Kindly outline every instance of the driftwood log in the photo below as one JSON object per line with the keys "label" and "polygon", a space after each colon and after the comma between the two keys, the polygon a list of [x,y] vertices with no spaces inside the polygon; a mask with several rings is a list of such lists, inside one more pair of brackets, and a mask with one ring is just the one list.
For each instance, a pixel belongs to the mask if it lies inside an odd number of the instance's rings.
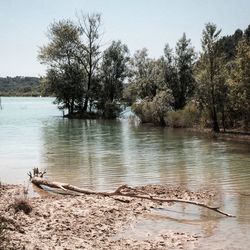
{"label": "driftwood log", "polygon": [[219,207],[212,207],[200,202],[186,200],[180,199],[165,199],[153,196],[145,193],[141,194],[135,193],[133,188],[126,186],[128,185],[123,185],[117,188],[115,191],[111,192],[99,192],[91,190],[79,188],[80,187],[75,186],[65,183],[50,181],[43,178],[43,177],[46,172],[47,171],[40,172],[38,168],[34,168],[33,171],[33,175],[30,171],[28,174],[32,183],[40,188],[44,188],[41,186],[45,186],[53,188],[57,188],[62,190],[66,192],[71,191],[78,193],[90,195],[97,195],[113,197],[118,196],[125,197],[136,198],[153,201],[153,202],[180,203],[184,203],[198,206],[203,207],[221,214],[230,217],[235,217],[235,216],[227,213],[220,210]]}

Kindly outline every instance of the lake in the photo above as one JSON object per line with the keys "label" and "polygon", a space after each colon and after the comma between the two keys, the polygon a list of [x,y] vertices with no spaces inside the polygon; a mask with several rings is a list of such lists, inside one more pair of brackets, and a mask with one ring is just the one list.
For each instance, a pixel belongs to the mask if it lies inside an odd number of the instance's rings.
{"label": "lake", "polygon": [[37,165],[41,169],[47,169],[47,178],[97,190],[113,190],[118,186],[125,183],[132,186],[148,184],[182,184],[187,186],[191,189],[208,188],[217,190],[220,198],[220,205],[222,209],[237,216],[236,218],[224,218],[213,213],[208,215],[203,213],[200,209],[187,207],[184,216],[182,212],[184,207],[179,205],[165,212],[157,221],[154,217],[140,223],[149,229],[172,227],[172,230],[181,228],[186,231],[203,234],[204,238],[199,248],[228,249],[250,249],[250,148],[248,144],[210,139],[202,135],[179,129],[173,129],[148,126],[139,126],[127,119],[122,119],[115,121],[89,120],[70,120],[62,118],[62,114],[53,103],[53,98],[47,98],[1,97],[3,108],[0,112],[0,181],[6,183],[17,183],[24,184],[28,182],[27,172]]}

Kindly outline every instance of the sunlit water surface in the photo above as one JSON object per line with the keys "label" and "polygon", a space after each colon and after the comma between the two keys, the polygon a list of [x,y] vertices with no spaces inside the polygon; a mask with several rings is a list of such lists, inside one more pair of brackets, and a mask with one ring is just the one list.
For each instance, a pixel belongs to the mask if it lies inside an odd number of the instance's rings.
{"label": "sunlit water surface", "polygon": [[245,144],[208,139],[200,134],[191,133],[184,130],[177,130],[147,126],[137,126],[126,119],[114,121],[88,120],[68,120],[61,117],[61,113],[52,102],[53,98],[32,98],[2,97],[2,104],[3,108],[0,112],[0,181],[7,183],[27,183],[27,172],[37,165],[42,169],[47,169],[47,176],[51,179],[97,190],[112,190],[119,185],[125,183],[132,186],[148,184],[183,184],[194,190],[203,187],[217,190],[219,194],[219,204],[222,209],[237,216],[236,218],[228,218],[222,217],[203,209],[180,205],[176,205],[165,211],[154,211],[154,215],[150,218],[139,220],[134,229],[140,231],[144,228],[153,232],[169,228],[199,234],[204,236],[198,249],[250,249],[250,149],[249,144]]}

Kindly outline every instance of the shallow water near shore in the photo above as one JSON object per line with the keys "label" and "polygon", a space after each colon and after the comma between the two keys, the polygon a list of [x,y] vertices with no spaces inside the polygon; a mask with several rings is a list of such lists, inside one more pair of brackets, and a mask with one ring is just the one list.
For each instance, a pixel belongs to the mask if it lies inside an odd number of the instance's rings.
{"label": "shallow water near shore", "polygon": [[[164,184],[185,185],[191,189],[206,188],[216,190],[218,194],[218,203],[224,211],[236,215],[236,218],[226,218],[193,206],[176,205],[165,210],[154,210],[151,217],[139,219],[132,231],[134,235],[139,235],[139,231],[143,228],[150,232],[160,231],[165,228],[203,235],[198,249],[250,249],[250,146],[247,144],[209,139],[203,135],[178,129],[177,130],[147,126],[137,126],[125,119],[114,121],[88,120],[68,120],[61,117],[62,113],[52,104],[53,98],[32,98],[2,97],[2,103],[3,108],[0,112],[0,181],[7,183],[27,183],[28,179],[27,172],[37,165],[42,169],[47,169],[47,175],[49,179],[70,183],[77,186],[100,190],[111,190],[123,183],[133,186],[149,184]],[[129,230],[123,234],[130,234]]]}

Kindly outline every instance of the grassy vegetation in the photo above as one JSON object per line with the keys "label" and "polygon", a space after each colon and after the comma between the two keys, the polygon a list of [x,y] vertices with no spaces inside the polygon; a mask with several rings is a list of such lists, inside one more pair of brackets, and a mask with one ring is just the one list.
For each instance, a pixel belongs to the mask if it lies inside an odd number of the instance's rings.
{"label": "grassy vegetation", "polygon": [[[6,200],[6,196],[5,199],[3,196],[5,192],[8,196],[8,186],[3,185],[0,181],[0,200],[6,201],[4,202],[0,203],[0,248],[1,250],[8,249],[13,249],[8,247],[10,240],[10,234],[8,234],[12,231],[16,231],[16,230],[22,233],[23,233],[23,230],[17,222],[9,216],[10,214],[15,213],[22,211],[26,214],[28,214],[32,211],[32,207],[28,198],[27,197],[27,189],[25,186],[23,189],[23,194],[19,197],[15,199],[11,199],[12,195],[17,195],[13,193],[9,196],[10,200]],[[7,212],[8,210],[8,213],[4,213],[4,211]]]}
{"label": "grassy vegetation", "polygon": [[167,125],[171,127],[178,128],[190,128],[196,125],[196,124],[200,124],[201,118],[200,112],[194,103],[188,103],[183,109],[175,111],[172,111],[168,112],[165,118],[166,122]]}
{"label": "grassy vegetation", "polygon": [[21,198],[15,199],[14,204],[11,205],[12,208],[13,206],[15,213],[16,213],[20,211],[22,211],[26,214],[29,214],[32,210],[32,206],[30,204],[29,200],[25,197],[23,198]]}

